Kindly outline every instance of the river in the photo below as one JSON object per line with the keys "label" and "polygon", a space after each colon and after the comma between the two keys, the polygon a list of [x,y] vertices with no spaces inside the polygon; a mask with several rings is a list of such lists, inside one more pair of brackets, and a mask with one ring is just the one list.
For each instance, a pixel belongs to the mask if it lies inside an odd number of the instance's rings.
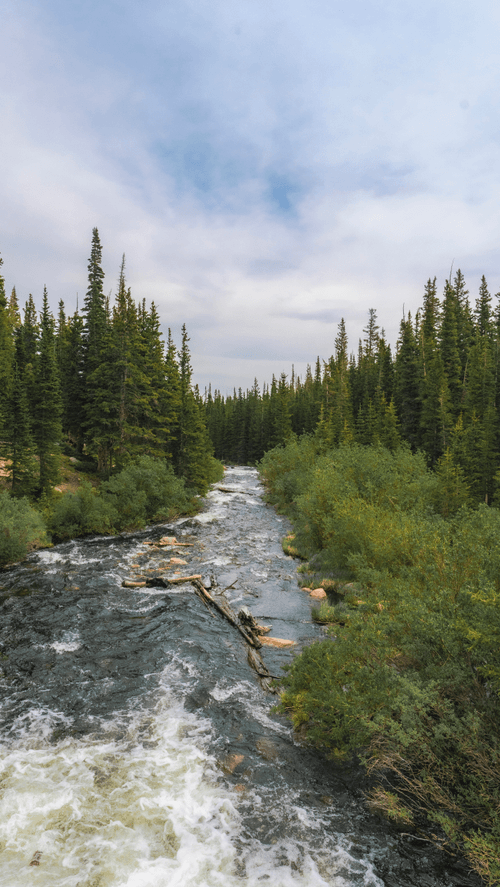
{"label": "river", "polygon": [[[29,555],[28,561],[0,572],[1,643],[0,772],[0,884],[9,887],[226,887],[431,887],[476,887],[480,883],[462,862],[370,815],[363,804],[363,780],[357,769],[335,765],[295,742],[288,720],[272,712],[277,699],[262,686],[247,660],[247,645],[239,633],[196,595],[192,586],[123,588],[123,580],[159,572],[200,575],[215,595],[222,590],[235,610],[244,603],[274,636],[296,641],[295,651],[325,631],[311,622],[310,598],[297,587],[296,562],[282,552],[281,541],[290,525],[264,502],[256,470],[232,467],[219,488],[210,492],[201,514],[129,536],[77,540]],[[277,676],[294,652],[264,647],[261,654],[269,671]],[[159,549],[145,543],[172,535],[185,546]]]}

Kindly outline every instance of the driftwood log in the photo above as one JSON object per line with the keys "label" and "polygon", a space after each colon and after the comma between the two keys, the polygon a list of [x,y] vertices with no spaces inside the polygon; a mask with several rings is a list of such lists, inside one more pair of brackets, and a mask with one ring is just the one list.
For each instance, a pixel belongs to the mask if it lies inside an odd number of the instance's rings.
{"label": "driftwood log", "polygon": [[252,632],[247,630],[244,626],[240,624],[234,612],[227,602],[223,599],[217,600],[206,590],[200,580],[196,579],[192,583],[202,596],[214,606],[242,635],[248,644],[258,650],[262,645],[256,636]]}
{"label": "driftwood log", "polygon": [[258,650],[263,646],[257,634],[267,632],[268,628],[258,624],[247,607],[241,607],[237,616],[226,600],[220,595],[217,599],[210,594],[201,581],[201,575],[196,575],[167,578],[164,574],[136,580],[124,580],[121,585],[128,588],[139,587],[160,587],[167,588],[173,585],[189,582],[208,608],[215,608],[241,634],[248,645],[248,662],[258,675],[265,689],[275,692],[270,682],[274,677],[266,667]]}

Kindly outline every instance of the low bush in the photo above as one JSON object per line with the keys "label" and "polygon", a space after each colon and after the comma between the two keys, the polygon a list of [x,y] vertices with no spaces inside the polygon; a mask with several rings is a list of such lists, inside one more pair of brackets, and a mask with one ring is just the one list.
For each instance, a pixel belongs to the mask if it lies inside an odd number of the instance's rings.
{"label": "low bush", "polygon": [[119,528],[137,528],[145,526],[147,522],[172,519],[175,515],[192,510],[193,506],[192,499],[187,495],[184,480],[176,477],[172,468],[165,460],[147,456],[142,456],[126,467],[115,476],[101,485],[101,497],[117,512]]}
{"label": "low bush", "polygon": [[313,607],[311,614],[314,621],[321,624],[332,624],[337,623],[343,625],[349,620],[349,609],[345,604],[339,603],[332,606],[327,600],[323,600],[319,607]]}
{"label": "low bush", "polygon": [[[433,474],[422,459],[404,447],[392,453],[380,447],[342,446],[329,452],[318,451],[305,470],[296,444],[270,452],[262,463],[270,493],[294,519],[295,545],[309,557],[309,564],[338,576],[344,571],[355,580],[335,588],[343,597],[342,605],[325,602],[313,613],[318,622],[334,622],[327,638],[306,648],[294,661],[284,681],[282,706],[312,742],[333,758],[359,754],[370,773],[379,778],[370,799],[372,807],[407,825],[428,816],[430,836],[440,826],[449,842],[464,850],[473,868],[491,885],[500,882],[500,511],[482,505],[471,511],[465,483],[448,457]],[[286,498],[294,489],[294,501]],[[282,470],[288,482],[279,479]]]}
{"label": "low bush", "polygon": [[18,499],[12,498],[8,492],[2,491],[0,495],[0,566],[23,559],[32,548],[47,544],[46,529],[42,516],[31,506],[26,498]]}
{"label": "low bush", "polygon": [[84,481],[75,493],[67,492],[60,498],[49,503],[48,510],[48,526],[55,541],[59,541],[93,533],[104,534],[113,532],[119,523],[118,513],[111,503],[107,501],[95,490],[88,481]]}
{"label": "low bush", "polygon": [[171,467],[165,460],[143,455],[100,486],[99,490],[95,490],[88,481],[84,481],[75,493],[68,492],[58,499],[51,502],[48,508],[48,524],[54,539],[58,540],[94,533],[111,533],[126,529],[140,529],[150,522],[171,519],[180,513],[193,512],[194,501],[186,492],[184,480],[176,477]]}

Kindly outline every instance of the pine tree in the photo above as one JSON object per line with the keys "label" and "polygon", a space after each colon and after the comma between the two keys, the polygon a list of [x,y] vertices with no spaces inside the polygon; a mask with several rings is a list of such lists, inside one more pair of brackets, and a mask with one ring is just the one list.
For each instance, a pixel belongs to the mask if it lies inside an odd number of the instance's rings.
{"label": "pine tree", "polygon": [[35,488],[37,481],[38,468],[35,458],[34,442],[32,437],[28,402],[25,379],[25,368],[24,343],[20,325],[14,332],[15,350],[13,369],[13,385],[9,400],[9,406],[7,428],[8,447],[7,452],[11,465],[12,493],[17,496],[31,495]]}
{"label": "pine tree", "polygon": [[421,368],[418,346],[413,327],[410,313],[407,318],[401,321],[395,364],[394,395],[395,404],[400,423],[402,438],[408,442],[413,450],[418,447],[420,440],[421,413],[420,390]]}
{"label": "pine tree", "polygon": [[59,448],[62,435],[61,418],[62,408],[58,367],[56,354],[54,320],[49,310],[47,290],[44,288],[40,328],[40,350],[36,361],[35,380],[35,394],[33,420],[33,434],[39,459],[40,476],[39,485],[41,492],[49,492],[51,485],[57,482],[59,473]]}
{"label": "pine tree", "polygon": [[[0,274],[0,440],[4,440],[6,433],[6,427],[8,419],[9,399],[11,395],[13,386],[13,363],[14,355],[12,318],[5,292],[4,278]],[[3,262],[0,256],[0,269]]]}
{"label": "pine tree", "polygon": [[450,281],[446,281],[444,293],[441,325],[439,333],[440,348],[444,370],[447,379],[450,398],[450,410],[455,423],[463,404],[462,363],[460,357],[459,346],[458,315],[460,308],[455,291],[451,285]]}
{"label": "pine tree", "polygon": [[113,365],[113,346],[108,304],[103,292],[104,273],[101,266],[102,258],[102,249],[97,228],[93,228],[91,253],[88,265],[88,286],[84,308],[85,317],[84,340],[85,345],[84,356],[84,419],[85,445],[90,453],[97,456],[98,468],[99,472],[109,474],[112,468],[113,446],[116,441],[116,376]]}

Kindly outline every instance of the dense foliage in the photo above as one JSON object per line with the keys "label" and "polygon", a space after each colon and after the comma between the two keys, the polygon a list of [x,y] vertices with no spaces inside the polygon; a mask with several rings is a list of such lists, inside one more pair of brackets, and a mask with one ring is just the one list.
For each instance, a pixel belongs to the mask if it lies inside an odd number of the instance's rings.
{"label": "dense foliage", "polygon": [[113,306],[103,292],[104,273],[101,266],[102,251],[98,231],[94,228],[88,270],[88,287],[83,310],[67,318],[64,303],[60,302],[57,322],[50,312],[47,293],[44,289],[42,310],[39,316],[30,294],[21,317],[15,288],[8,301],[3,280],[0,276],[0,455],[7,465],[14,495],[49,494],[58,479],[60,449],[93,459],[99,476],[108,477],[141,455],[167,459],[175,471],[192,488],[203,495],[209,487],[214,469],[213,450],[207,431],[203,404],[197,389],[192,386],[188,334],[183,326],[181,347],[178,352],[169,333],[166,351],[161,337],[159,316],[153,303],[148,311],[145,301],[135,303],[126,285],[124,259]]}
{"label": "dense foliage", "polygon": [[296,727],[328,754],[339,757],[358,752],[377,781],[371,795],[371,804],[402,824],[419,824],[423,815],[431,823],[430,834],[440,826],[450,844],[461,845],[476,870],[492,885],[500,881],[500,512],[483,504],[471,508],[463,475],[443,456],[436,471],[430,471],[422,454],[412,454],[408,444],[391,451],[379,445],[342,444],[334,449],[326,447],[320,432],[269,451],[261,465],[271,500],[292,517],[295,525],[294,548],[309,562],[301,568],[302,581],[327,588],[330,600],[317,614],[321,621],[333,623],[327,639],[309,646],[295,660],[285,680],[283,707],[291,712]]}
{"label": "dense foliage", "polygon": [[131,463],[95,490],[89,482],[83,482],[75,493],[69,492],[50,503],[47,516],[48,525],[53,537],[58,540],[97,532],[104,533],[144,527],[148,522],[173,519],[177,514],[191,511],[194,503],[187,494],[184,480],[175,476],[172,468],[165,460],[143,455]]}
{"label": "dense foliage", "polygon": [[414,451],[424,452],[428,464],[434,467],[446,452],[449,464],[460,467],[467,477],[472,498],[491,503],[495,497],[500,466],[500,304],[494,309],[486,280],[482,278],[477,298],[471,303],[462,273],[458,271],[453,281],[446,281],[442,298],[438,299],[436,279],[427,281],[422,305],[414,319],[408,314],[402,321],[394,355],[378,325],[376,311],[372,309],[356,354],[350,354],[343,320],[339,325],[332,356],[323,363],[318,358],[313,372],[309,366],[305,379],[283,374],[260,392],[257,380],[246,394],[240,390],[229,397],[207,391],[206,404],[208,424],[217,458],[255,464],[269,448],[287,441],[293,432],[298,435],[319,430],[326,445],[335,446],[347,440],[367,445],[379,442],[393,451],[403,441]]}
{"label": "dense foliage", "polygon": [[[0,460],[6,491],[0,498],[0,565],[23,557],[33,545],[47,543],[46,528],[55,540],[93,532],[107,532],[142,526],[148,521],[166,519],[184,510],[193,510],[193,494],[205,494],[210,484],[222,475],[222,465],[215,459],[206,424],[204,407],[197,388],[192,386],[188,334],[183,325],[181,346],[178,351],[169,332],[166,350],[161,336],[160,323],[154,303],[148,311],[145,301],[135,303],[126,284],[123,259],[113,307],[103,288],[102,251],[98,231],[94,228],[88,270],[88,286],[83,310],[68,317],[61,301],[57,321],[51,314],[46,288],[43,293],[42,309],[39,315],[31,295],[27,298],[22,319],[15,288],[7,300],[4,279],[0,275]],[[82,483],[73,491],[57,492],[63,451],[84,471]]]}
{"label": "dense foliage", "polygon": [[17,561],[25,557],[28,550],[35,544],[40,545],[47,541],[46,528],[42,517],[30,504],[26,498],[14,499],[5,491],[0,491],[0,565]]}

